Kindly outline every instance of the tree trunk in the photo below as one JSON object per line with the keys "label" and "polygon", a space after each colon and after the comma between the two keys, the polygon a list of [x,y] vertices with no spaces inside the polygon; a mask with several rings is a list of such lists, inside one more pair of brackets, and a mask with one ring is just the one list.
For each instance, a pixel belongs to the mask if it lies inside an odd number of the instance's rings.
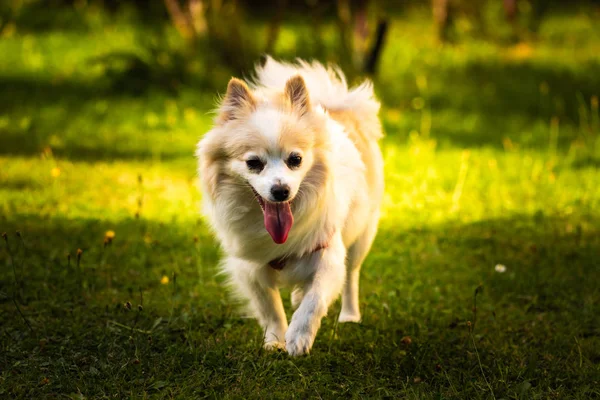
{"label": "tree trunk", "polygon": [[511,24],[515,21],[517,13],[517,4],[516,0],[503,0],[503,4],[506,18],[508,22],[512,23]]}
{"label": "tree trunk", "polygon": [[432,4],[434,21],[436,25],[437,29],[438,37],[441,41],[446,41],[448,38],[448,33],[450,22],[450,9],[449,0],[432,0]]}
{"label": "tree trunk", "polygon": [[365,65],[365,72],[370,75],[374,75],[376,74],[383,47],[383,46],[388,29],[388,20],[380,20],[378,24],[375,41],[372,48],[367,57]]}
{"label": "tree trunk", "polygon": [[[180,33],[181,35],[187,39],[191,39],[195,37],[195,32],[191,18],[182,8],[177,0],[164,0],[166,7],[173,22],[176,28]],[[184,8],[189,10],[189,7]]]}
{"label": "tree trunk", "polygon": [[201,36],[205,35],[207,30],[207,24],[205,16],[205,6],[202,0],[189,0],[188,8],[194,30],[197,36]]}

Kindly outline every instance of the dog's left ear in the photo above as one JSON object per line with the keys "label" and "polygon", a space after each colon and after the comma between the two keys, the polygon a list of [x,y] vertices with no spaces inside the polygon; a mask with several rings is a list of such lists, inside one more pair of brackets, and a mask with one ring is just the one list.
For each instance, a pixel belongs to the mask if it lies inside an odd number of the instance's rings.
{"label": "dog's left ear", "polygon": [[296,75],[288,80],[285,86],[285,93],[288,97],[292,105],[296,111],[298,111],[301,116],[307,113],[310,109],[310,103],[308,91],[305,84],[304,79],[300,75]]}

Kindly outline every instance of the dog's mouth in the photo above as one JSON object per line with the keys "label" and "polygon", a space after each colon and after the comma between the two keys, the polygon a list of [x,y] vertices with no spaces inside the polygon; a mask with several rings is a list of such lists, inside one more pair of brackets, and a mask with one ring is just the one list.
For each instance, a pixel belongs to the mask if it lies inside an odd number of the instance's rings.
{"label": "dog's mouth", "polygon": [[253,192],[256,199],[260,206],[263,213],[265,227],[275,243],[282,244],[287,241],[288,235],[294,221],[293,215],[291,209],[291,202],[271,202],[266,200],[251,186]]}

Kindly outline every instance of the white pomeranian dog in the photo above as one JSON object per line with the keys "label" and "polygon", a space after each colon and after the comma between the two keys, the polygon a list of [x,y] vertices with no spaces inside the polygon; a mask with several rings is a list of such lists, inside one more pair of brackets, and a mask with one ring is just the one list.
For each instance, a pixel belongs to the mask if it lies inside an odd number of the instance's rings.
{"label": "white pomeranian dog", "polygon": [[[295,64],[281,63],[267,57],[266,64],[257,68],[255,80],[249,84],[232,77],[217,113],[214,126],[199,142],[197,150],[204,211],[226,255],[221,266],[241,298],[247,301],[251,313],[264,329],[264,347],[270,349],[285,348],[290,355],[303,355],[310,351],[323,318],[332,302],[342,293],[341,322],[358,322],[361,318],[359,307],[359,271],[376,235],[384,189],[383,162],[378,140],[383,136],[378,116],[379,102],[375,99],[371,83],[367,81],[354,88],[348,88],[344,75],[339,69],[302,61]],[[288,326],[279,288],[283,286],[293,287],[292,306],[296,309]]]}

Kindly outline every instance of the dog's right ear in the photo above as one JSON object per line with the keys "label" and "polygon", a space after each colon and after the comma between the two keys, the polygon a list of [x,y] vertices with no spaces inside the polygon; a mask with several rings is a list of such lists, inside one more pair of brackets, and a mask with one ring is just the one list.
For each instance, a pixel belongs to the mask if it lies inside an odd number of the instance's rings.
{"label": "dog's right ear", "polygon": [[248,114],[256,108],[256,101],[247,85],[243,81],[233,77],[228,84],[227,91],[220,108],[218,122],[222,124],[232,120],[237,119]]}

